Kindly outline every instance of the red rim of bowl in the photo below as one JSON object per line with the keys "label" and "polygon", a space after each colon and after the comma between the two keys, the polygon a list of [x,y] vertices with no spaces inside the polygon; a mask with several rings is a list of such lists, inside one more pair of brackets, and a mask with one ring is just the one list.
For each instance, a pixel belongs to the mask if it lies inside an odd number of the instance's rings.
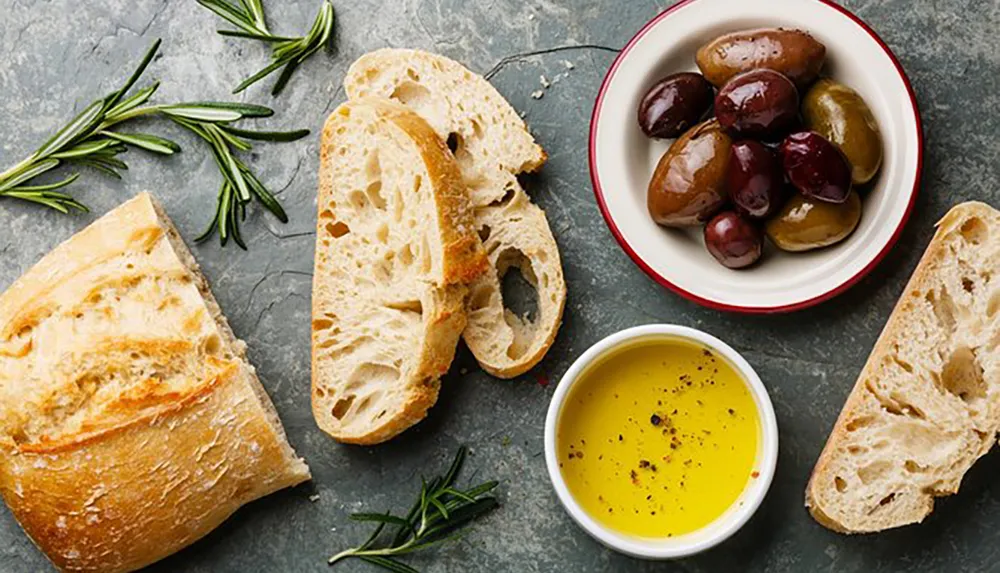
{"label": "red rim of bowl", "polygon": [[600,110],[609,84],[623,59],[640,39],[654,26],[675,11],[699,0],[682,0],[646,23],[621,51],[614,61],[603,81],[592,114],[589,136],[589,164],[592,184],[599,208],[606,223],[618,243],[635,264],[658,283],[683,297],[700,305],[719,310],[748,314],[767,314],[791,312],[812,307],[835,297],[853,286],[873,270],[885,257],[897,242],[913,210],[920,186],[924,155],[923,127],[915,94],[908,77],[894,53],[872,28],[850,11],[830,0],[814,0],[830,7],[845,15],[872,37],[890,59],[897,70],[906,88],[916,120],[917,140],[917,164],[914,184],[906,210],[898,226],[884,247],[861,271],[831,290],[807,300],[786,305],[770,306],[744,306],[727,304],[701,297],[674,284],[658,273],[641,258],[626,240],[609,213],[597,173],[595,140]]}

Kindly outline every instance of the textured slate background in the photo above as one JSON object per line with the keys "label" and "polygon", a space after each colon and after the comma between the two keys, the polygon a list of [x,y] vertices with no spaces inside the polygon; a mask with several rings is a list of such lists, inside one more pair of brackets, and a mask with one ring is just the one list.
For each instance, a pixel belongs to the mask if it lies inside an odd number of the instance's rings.
{"label": "textured slate background", "polygon": [[[430,473],[445,465],[460,442],[475,448],[469,468],[502,480],[503,507],[461,542],[411,562],[431,572],[498,571],[839,571],[988,570],[999,560],[1000,528],[1000,456],[988,456],[970,473],[959,497],[943,501],[926,524],[871,537],[845,538],[818,527],[802,508],[802,491],[812,465],[857,374],[932,231],[932,225],[953,203],[974,198],[1000,204],[997,187],[1000,61],[1000,4],[971,0],[851,0],[844,3],[872,25],[895,50],[912,78],[923,110],[927,139],[924,187],[913,218],[897,248],[868,279],[831,303],[792,316],[752,318],[721,314],[694,306],[656,286],[618,249],[594,205],[586,160],[586,137],[592,102],[614,54],[586,49],[523,59],[503,69],[492,81],[525,117],[551,158],[542,175],[531,180],[530,192],[547,211],[562,251],[570,293],[563,330],[545,362],[520,380],[502,383],[483,375],[463,347],[428,420],[396,441],[375,450],[337,446],[315,427],[310,414],[308,324],[317,158],[317,140],[262,146],[250,163],[280,196],[293,220],[285,226],[255,211],[245,229],[251,252],[208,244],[195,251],[238,335],[245,338],[295,447],[311,463],[315,483],[278,494],[245,508],[204,541],[153,568],[157,571],[323,571],[330,552],[364,538],[365,530],[346,521],[349,511],[400,508],[410,501],[418,472]],[[777,477],[761,512],[739,535],[709,554],[675,563],[655,564],[631,560],[601,548],[568,520],[550,489],[543,462],[542,424],[552,388],[538,380],[556,380],[586,347],[615,330],[651,322],[672,322],[706,329],[742,350],[770,388],[783,438]],[[164,80],[158,101],[228,98],[230,87],[267,61],[263,46],[216,36],[217,20],[192,1],[120,0],[0,0],[0,165],[5,167],[25,156],[80,107],[119,84],[155,36],[165,38],[163,53],[146,75]],[[277,101],[260,84],[242,98],[275,106],[279,113],[267,126],[318,129],[327,113],[345,97],[339,85],[347,66],[363,52],[387,45],[435,50],[485,72],[505,56],[552,47],[589,44],[620,48],[642,24],[671,3],[662,1],[570,0],[337,0],[337,50],[311,59]],[[187,151],[166,161],[130,154],[131,171],[122,183],[89,172],[72,190],[94,210],[92,215],[66,217],[7,201],[0,202],[0,288],[4,288],[55,245],[139,190],[156,191],[187,239],[199,234],[212,210],[219,176],[210,158],[189,135],[159,121],[150,129],[181,141]],[[0,513],[0,570],[16,573],[49,568],[4,508]],[[317,0],[267,0],[269,15],[279,33],[302,31],[313,21]],[[531,99],[542,75],[566,74],[563,59],[576,66],[539,100]],[[368,570],[352,562],[341,570]]]}

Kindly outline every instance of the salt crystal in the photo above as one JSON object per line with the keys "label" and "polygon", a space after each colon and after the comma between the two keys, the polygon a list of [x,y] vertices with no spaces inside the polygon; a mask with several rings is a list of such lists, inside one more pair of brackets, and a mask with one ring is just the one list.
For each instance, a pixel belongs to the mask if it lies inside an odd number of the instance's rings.
{"label": "salt crystal", "polygon": [[540,82],[543,87],[543,88],[547,88],[551,87],[551,84],[545,75],[540,75]]}
{"label": "salt crystal", "polygon": [[542,99],[544,95],[544,91],[542,90],[535,90],[531,95],[532,98],[538,100]]}

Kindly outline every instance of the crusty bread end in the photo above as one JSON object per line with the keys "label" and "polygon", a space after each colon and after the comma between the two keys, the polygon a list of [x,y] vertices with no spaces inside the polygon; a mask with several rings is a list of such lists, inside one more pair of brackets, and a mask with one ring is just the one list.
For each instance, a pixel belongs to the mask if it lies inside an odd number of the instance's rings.
{"label": "crusty bread end", "polygon": [[994,445],[1000,422],[1000,212],[982,203],[964,203],[952,209],[943,220],[868,359],[816,465],[806,490],[806,506],[819,524],[844,533],[875,532],[922,521],[933,509],[934,498],[956,493],[967,470]]}

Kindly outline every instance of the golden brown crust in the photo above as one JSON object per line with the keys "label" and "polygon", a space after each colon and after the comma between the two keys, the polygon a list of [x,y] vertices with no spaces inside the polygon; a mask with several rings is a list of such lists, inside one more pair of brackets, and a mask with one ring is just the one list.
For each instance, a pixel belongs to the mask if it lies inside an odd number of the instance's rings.
{"label": "golden brown crust", "polygon": [[252,367],[244,362],[242,346],[231,334],[191,256],[153,199],[142,193],[53,250],[0,297],[0,330],[9,334],[0,347],[0,417],[0,492],[28,535],[60,570],[116,573],[137,570],[200,539],[246,502],[309,479],[308,467],[291,450],[265,396],[259,396]]}
{"label": "golden brown crust", "polygon": [[[965,221],[972,217],[993,218],[996,212],[989,206],[979,202],[967,202],[959,205],[950,210],[938,224],[938,229],[904,289],[856,382],[844,406],[814,467],[805,491],[805,505],[812,517],[823,526],[842,533],[865,533],[879,530],[844,525],[831,518],[823,508],[820,490],[830,486],[820,484],[821,480],[829,483],[833,480],[827,475],[840,443],[850,433],[847,426],[862,408],[865,397],[864,385],[866,380],[876,375],[880,364],[906,330],[908,316],[912,313],[915,301],[922,297],[942,261],[948,256],[947,247],[943,239]],[[922,521],[933,509],[933,497],[928,493],[926,505],[922,509],[922,515],[913,516],[913,522]],[[942,495],[955,492],[936,492]]]}

